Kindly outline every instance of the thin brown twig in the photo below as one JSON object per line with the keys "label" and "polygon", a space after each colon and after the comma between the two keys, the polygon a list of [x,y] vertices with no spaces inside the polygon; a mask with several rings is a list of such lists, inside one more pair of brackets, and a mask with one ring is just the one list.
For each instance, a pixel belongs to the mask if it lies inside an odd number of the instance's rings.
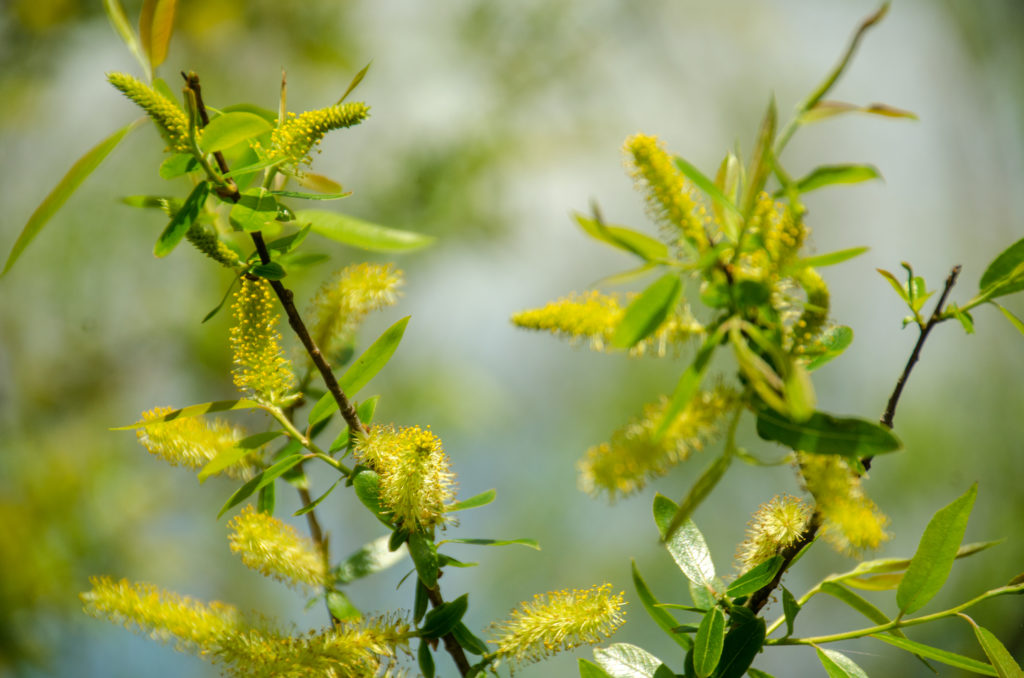
{"label": "thin brown twig", "polygon": [[[445,648],[454,661],[459,671],[461,676],[467,676],[471,668],[470,664],[461,646],[455,638],[453,634],[449,633],[442,637]],[[438,607],[445,603],[438,587],[431,589],[427,588],[428,599],[433,607]]]}

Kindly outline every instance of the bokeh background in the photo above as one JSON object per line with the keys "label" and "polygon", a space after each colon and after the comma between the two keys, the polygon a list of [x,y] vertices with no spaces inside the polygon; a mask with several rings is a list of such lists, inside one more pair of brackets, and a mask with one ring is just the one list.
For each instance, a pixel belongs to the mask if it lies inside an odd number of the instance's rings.
{"label": "bokeh background", "polygon": [[[538,0],[487,2],[180,0],[175,38],[163,75],[196,69],[212,106],[246,100],[274,109],[281,67],[287,68],[292,111],[330,105],[366,61],[374,64],[356,95],[374,108],[370,122],[329,138],[315,167],[356,192],[335,208],[375,221],[439,236],[435,247],[398,259],[409,280],[403,301],[366,327],[365,341],[402,315],[413,315],[401,349],[369,390],[382,395],[380,419],[433,425],[454,461],[463,498],[494,486],[499,501],[463,516],[454,536],[535,537],[544,549],[452,547],[453,554],[481,565],[445,575],[445,593],[471,592],[468,623],[478,631],[536,592],[610,581],[630,599],[629,622],[615,639],[641,644],[681,671],[681,657],[643,612],[629,580],[632,557],[662,600],[687,601],[685,581],[657,542],[649,511],[654,489],[681,498],[706,461],[697,458],[635,497],[612,506],[576,491],[575,460],[658,394],[669,390],[688,356],[662,360],[597,355],[512,328],[508,315],[590,285],[634,262],[585,238],[568,217],[596,198],[610,221],[651,229],[622,166],[621,142],[637,130],[655,134],[710,174],[727,148],[749,149],[759,117],[772,92],[784,114],[823,76],[873,3]],[[205,484],[148,456],[130,433],[108,431],[150,407],[231,398],[226,314],[199,325],[230,279],[186,246],[159,262],[150,253],[162,220],[118,204],[116,196],[169,191],[155,172],[163,143],[146,127],[129,138],[73,198],[0,285],[0,676],[216,676],[204,662],[82,614],[77,596],[95,573],[148,581],[183,593],[274,613],[303,629],[322,625],[323,609],[245,569],[229,552],[217,510],[234,487],[219,478]],[[794,174],[826,162],[871,162],[886,180],[807,196],[817,253],[868,244],[869,254],[824,272],[833,290],[834,319],[853,327],[857,338],[845,356],[815,375],[821,408],[877,417],[916,337],[913,328],[901,332],[902,306],[874,267],[896,269],[906,259],[937,288],[953,263],[965,266],[954,300],[967,300],[989,260],[1023,234],[1024,5],[1017,0],[901,0],[871,34],[832,97],[858,103],[881,101],[918,112],[918,123],[850,116],[800,131],[784,158]],[[935,330],[895,418],[907,450],[876,461],[867,489],[892,519],[893,538],[879,555],[910,555],[929,516],[978,480],[979,494],[967,540],[1008,539],[997,549],[957,564],[949,584],[928,609],[962,600],[1024,571],[1024,419],[1021,415],[1024,340],[995,309],[979,309],[974,337],[950,323]],[[104,80],[107,70],[138,71],[96,1],[8,0],[0,11],[1,250],[6,253],[34,207],[79,155],[137,114]],[[779,491],[798,492],[790,470],[738,467],[696,515],[724,574],[752,509]],[[377,536],[376,523],[340,491],[320,508],[338,556]],[[1024,612],[1019,598],[1003,598],[978,606],[972,614],[1024,657]],[[842,645],[871,675],[928,675],[913,658],[872,640]],[[409,606],[411,587],[395,588],[407,561],[350,592],[364,610]],[[784,647],[761,656],[755,665],[781,678],[824,675],[811,649]],[[967,623],[955,620],[913,630],[912,638],[980,658]],[[786,577],[794,593],[853,562],[819,547]],[[864,623],[827,599],[802,612],[797,632],[839,631]],[[293,284],[306,299],[327,272],[368,255],[320,241],[331,261]],[[573,656],[519,671],[525,678],[574,675]],[[747,427],[743,441],[754,452],[776,456]],[[295,499],[280,491],[282,511],[298,507]],[[876,602],[894,613],[891,595]],[[439,674],[455,673],[445,656]]]}

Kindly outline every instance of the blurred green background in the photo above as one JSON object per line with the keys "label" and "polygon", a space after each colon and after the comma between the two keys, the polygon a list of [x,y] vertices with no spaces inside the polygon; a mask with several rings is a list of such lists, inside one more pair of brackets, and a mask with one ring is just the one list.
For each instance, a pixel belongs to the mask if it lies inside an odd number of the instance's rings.
{"label": "blurred green background", "polygon": [[[330,105],[366,61],[374,64],[356,95],[373,107],[369,123],[329,137],[314,167],[356,192],[337,208],[363,218],[439,236],[435,247],[397,260],[409,278],[404,300],[365,329],[364,342],[402,315],[413,315],[402,348],[369,389],[383,396],[378,418],[433,426],[454,461],[463,498],[495,486],[498,502],[463,515],[457,536],[535,537],[544,550],[451,548],[455,556],[482,564],[444,576],[445,594],[471,593],[470,626],[478,631],[536,592],[610,581],[629,597],[628,623],[615,639],[641,644],[681,671],[681,656],[645,615],[629,583],[629,558],[634,558],[661,599],[686,602],[685,581],[657,542],[649,511],[654,489],[680,498],[706,462],[698,457],[638,496],[611,506],[575,491],[575,460],[658,394],[670,389],[687,356],[661,361],[597,355],[512,328],[508,315],[580,289],[634,262],[585,238],[567,216],[597,198],[608,220],[650,229],[622,167],[621,142],[635,131],[651,132],[710,174],[727,148],[749,149],[759,116],[772,92],[785,113],[830,69],[856,24],[875,3],[528,0],[505,2],[181,0],[165,78],[184,68],[199,71],[211,106],[246,100],[275,109],[281,67],[287,68],[292,111]],[[147,581],[187,594],[276,613],[303,629],[322,625],[323,609],[246,569],[229,552],[217,510],[234,487],[219,478],[205,484],[146,455],[131,433],[108,431],[150,407],[231,398],[226,314],[200,326],[230,278],[187,247],[158,262],[150,252],[163,220],[118,204],[117,196],[169,190],[155,173],[163,143],[146,127],[114,151],[0,284],[0,675],[150,676],[217,675],[206,663],[82,614],[77,596],[96,573]],[[822,409],[877,417],[916,337],[900,329],[901,304],[875,269],[910,260],[935,288],[956,262],[965,267],[954,301],[969,299],[987,262],[1022,234],[1024,154],[1024,3],[901,0],[868,39],[832,97],[858,103],[880,101],[918,112],[918,124],[852,116],[801,131],[784,159],[795,174],[822,163],[871,162],[887,180],[808,195],[814,251],[869,245],[869,254],[824,272],[833,292],[834,318],[856,330],[856,341],[844,357],[816,374]],[[947,323],[932,335],[895,420],[907,450],[877,461],[866,487],[891,518],[894,537],[879,555],[910,555],[929,516],[978,480],[980,489],[967,540],[1008,539],[999,549],[957,564],[949,585],[927,610],[964,599],[1024,571],[1022,337],[993,309],[980,309],[974,337]],[[95,1],[9,0],[0,11],[1,250],[6,253],[37,203],[80,154],[137,114],[104,80],[105,71],[139,72]],[[751,511],[778,491],[798,492],[790,470],[741,466],[695,515],[725,574]],[[377,536],[376,523],[339,491],[320,510],[338,556]],[[863,640],[841,646],[871,675],[927,675],[920,663],[890,647]],[[1024,657],[1024,611],[1016,597],[990,601],[971,613]],[[405,563],[351,591],[356,604],[368,610],[409,605],[411,587],[394,590]],[[782,678],[824,675],[811,650],[786,647],[766,653],[754,665]],[[981,657],[965,621],[915,628],[913,639]],[[820,547],[788,575],[785,584],[795,593],[851,562]],[[844,630],[864,622],[824,599],[802,612],[797,632]],[[331,261],[293,285],[306,299],[327,272],[366,255],[322,241]],[[524,678],[573,675],[575,658],[568,656],[518,671]],[[775,454],[746,429],[743,440],[751,450]],[[297,508],[296,499],[281,492],[282,511]],[[455,672],[444,657],[439,674]],[[878,603],[894,613],[891,595]]]}

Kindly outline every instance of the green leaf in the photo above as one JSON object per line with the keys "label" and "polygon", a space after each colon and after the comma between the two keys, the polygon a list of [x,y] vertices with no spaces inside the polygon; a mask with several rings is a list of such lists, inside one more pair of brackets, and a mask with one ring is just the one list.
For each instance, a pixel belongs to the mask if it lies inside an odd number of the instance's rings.
{"label": "green leaf", "polygon": [[269,225],[276,225],[279,206],[275,198],[265,188],[257,187],[243,191],[238,201],[232,207],[229,214],[229,221],[234,228],[247,232],[261,231]]}
{"label": "green leaf", "polygon": [[594,656],[599,666],[613,678],[652,678],[655,672],[662,663],[659,659],[639,647],[626,643],[615,643],[606,648],[595,648]]}
{"label": "green leaf", "polygon": [[632,347],[655,332],[664,322],[676,305],[682,292],[682,282],[676,273],[668,273],[654,282],[629,304],[610,342],[616,348],[627,349]]}
{"label": "green leaf", "polygon": [[870,637],[887,643],[917,655],[928,658],[959,668],[983,675],[998,676],[997,672],[992,666],[958,654],[926,645],[909,639],[891,636],[871,635]]}
{"label": "green leaf", "polygon": [[239,441],[233,447],[222,451],[201,469],[198,474],[198,478],[201,483],[211,476],[235,464],[251,452],[283,434],[282,430],[254,434]]}
{"label": "green leaf", "polygon": [[749,595],[769,584],[784,564],[784,560],[781,555],[776,555],[752,568],[732,582],[727,589],[726,593],[731,597],[736,598]]}
{"label": "green leaf", "polygon": [[884,612],[858,594],[834,582],[825,581],[821,585],[821,591],[830,595],[840,600],[862,614],[877,625],[888,624],[891,620]]}
{"label": "green leaf", "polygon": [[674,162],[678,169],[718,206],[738,217],[742,216],[738,207],[709,179],[694,166],[680,156],[675,156]]}
{"label": "green leaf", "polygon": [[8,257],[1,275],[6,274],[18,259],[24,250],[39,233],[46,224],[81,184],[100,164],[125,136],[139,124],[138,121],[119,130],[96,145],[79,158],[40,204],[29,218],[14,244]]}
{"label": "green leaf", "polygon": [[204,127],[200,141],[200,146],[204,153],[211,153],[224,150],[249,139],[271,131],[272,127],[265,119],[258,115],[248,112],[239,111],[235,112],[224,113],[211,120],[209,124]]}
{"label": "green leaf", "polygon": [[799,122],[803,124],[821,121],[845,113],[855,112],[897,118],[904,118],[918,120],[918,116],[912,112],[884,104],[874,103],[867,106],[861,106],[849,103],[837,101],[819,101],[810,109],[800,116]]}
{"label": "green leaf", "polygon": [[614,247],[631,253],[650,263],[665,261],[669,256],[668,246],[656,239],[626,227],[605,225],[602,221],[576,213],[572,217],[590,237]]}
{"label": "green leaf", "polygon": [[935,513],[925,530],[918,547],[897,590],[897,604],[903,614],[909,614],[921,608],[940,590],[947,579],[966,529],[967,522],[977,494],[977,485],[973,484],[966,493]]}
{"label": "green leaf", "polygon": [[748,668],[747,675],[751,678],[774,678],[772,675],[760,670],[753,668]]}
{"label": "green leaf", "polygon": [[583,658],[578,658],[578,666],[580,678],[615,678],[599,666]]}
{"label": "green leaf", "polygon": [[318,210],[303,210],[296,213],[297,220],[310,223],[314,232],[322,236],[341,243],[369,251],[390,252],[399,252],[415,250],[432,244],[436,238],[427,235],[384,227],[349,216]]}
{"label": "green leaf", "polygon": [[277,196],[308,200],[333,200],[342,199],[351,196],[351,192],[323,193],[309,193],[285,190],[270,191],[272,195]]}
{"label": "green leaf", "polygon": [[111,24],[147,74],[151,75],[151,70],[148,62],[143,55],[140,46],[139,41],[127,17],[124,9],[119,0],[104,0],[104,7]]}
{"label": "green leaf", "polygon": [[257,512],[273,515],[276,503],[276,495],[274,483],[270,483],[259,489],[257,504]]}
{"label": "green leaf", "polygon": [[782,586],[782,591],[784,616],[787,629],[786,636],[792,635],[796,617],[800,611],[801,607],[796,599],[790,591]]}
{"label": "green leaf", "polygon": [[306,171],[300,175],[294,176],[295,180],[302,186],[320,194],[341,194],[343,191],[341,184],[323,175]]}
{"label": "green leaf", "polygon": [[731,464],[733,456],[731,447],[727,446],[723,453],[712,462],[704,471],[684,498],[666,531],[667,534],[673,534],[683,522],[689,519],[695,509],[701,504],[717,485]]}
{"label": "green leaf", "polygon": [[354,89],[361,83],[368,71],[372,63],[372,61],[365,66],[355,75],[345,91],[336,103],[335,105],[341,104]]}
{"label": "green leaf", "polygon": [[1024,238],[1016,242],[1001,253],[991,262],[982,276],[979,283],[979,289],[982,294],[989,293],[990,298],[998,297],[1024,289],[1024,271],[1021,267],[1024,262]]}
{"label": "green leaf", "polygon": [[431,589],[435,588],[437,584],[439,561],[436,546],[429,537],[418,532],[414,532],[409,535],[408,542],[408,549],[413,561],[420,580],[424,585]]}
{"label": "green leaf", "polygon": [[496,494],[496,489],[490,489],[472,497],[446,507],[446,512],[450,513],[484,506],[494,501]]}
{"label": "green leaf", "polygon": [[[1003,314],[1014,326],[1022,334],[1024,334],[1024,322],[1014,314],[1003,306],[995,302],[990,302],[998,308]],[[963,313],[957,316],[960,320],[960,315],[967,315]],[[973,331],[973,324],[970,325]],[[965,329],[968,327],[965,324]]]}
{"label": "green leaf", "polygon": [[776,103],[773,96],[760,126],[752,155],[749,169],[747,173],[749,181],[743,193],[742,214],[748,217],[752,212],[758,196],[763,189],[774,165],[774,161],[772,147],[774,142],[777,119]]}
{"label": "green leaf", "polygon": [[815,647],[819,659],[826,670],[830,678],[868,678],[866,673],[850,659],[841,653],[831,650],[825,650]]}
{"label": "green leaf", "polygon": [[987,629],[976,624],[969,616],[961,614],[961,616],[971,624],[977,639],[982,648],[994,667],[1000,678],[1024,678],[1024,671],[994,634]]}
{"label": "green leaf", "polygon": [[281,264],[272,261],[266,264],[258,264],[250,268],[249,272],[254,275],[260,277],[270,280],[280,280],[286,277],[287,273]]}
{"label": "green leaf", "polygon": [[435,663],[430,648],[429,642],[425,639],[421,639],[417,653],[418,664],[421,672],[424,678],[434,678],[435,674]]}
{"label": "green leaf", "polygon": [[715,350],[721,341],[725,330],[724,323],[707,337],[695,356],[693,361],[680,378],[654,436],[655,441],[660,440],[667,430],[696,394],[701,384]]}
{"label": "green leaf", "polygon": [[391,567],[404,558],[407,553],[403,550],[390,551],[388,547],[389,535],[385,535],[365,545],[350,555],[332,570],[336,582],[340,584],[347,584],[359,579]]}
{"label": "green leaf", "polygon": [[414,611],[413,621],[417,625],[425,614],[429,604],[429,591],[417,577],[415,584]]}
{"label": "green leaf", "polygon": [[[711,585],[715,577],[715,568],[708,548],[703,536],[692,520],[687,520],[665,541],[666,547],[681,570],[690,581],[706,587]],[[653,509],[654,516],[663,540],[666,540],[666,531],[678,509],[675,503],[663,495],[655,494]]]}
{"label": "green leaf", "polygon": [[109,430],[129,430],[157,423],[175,420],[175,419],[192,417],[206,414],[233,410],[246,409],[261,407],[259,403],[245,399],[209,402],[190,406],[172,411],[166,414],[156,417],[141,420],[126,426],[112,428]]}
{"label": "green leaf", "polygon": [[140,14],[139,37],[142,48],[148,59],[151,71],[159,66],[165,61],[173,29],[176,0],[145,0]]}
{"label": "green leaf", "polygon": [[307,456],[303,454],[295,454],[279,461],[250,480],[229,497],[218,514],[218,519],[229,510],[243,501],[254,493],[270,484],[280,476],[304,460]]}
{"label": "green leaf", "polygon": [[483,641],[470,631],[464,623],[460,621],[453,628],[451,632],[461,647],[470,653],[482,656],[488,653],[489,649]]}
{"label": "green leaf", "polygon": [[876,269],[891,285],[903,300],[909,305],[910,303],[910,297],[907,289],[891,272],[881,269]]}
{"label": "green leaf", "polygon": [[420,636],[424,638],[439,638],[450,632],[461,620],[468,608],[468,594],[464,594],[457,599],[444,603],[428,612],[420,629]]}
{"label": "green leaf", "polygon": [[863,590],[874,591],[884,591],[896,589],[902,580],[904,573],[899,573],[883,574],[852,578],[844,581],[849,586]]}
{"label": "green leaf", "polygon": [[[873,165],[843,164],[837,165],[819,166],[798,181],[795,187],[799,193],[806,193],[830,185],[855,183],[882,178],[880,172]],[[859,248],[863,251],[868,248]]]}
{"label": "green leaf", "polygon": [[294,516],[300,516],[315,510],[320,503],[329,496],[344,477],[344,475],[337,480],[322,494],[319,497],[308,504],[300,508],[293,513]]}
{"label": "green leaf", "polygon": [[[743,169],[738,157],[734,152],[728,152],[720,165],[716,176],[715,185],[731,204],[735,204],[739,194],[742,178]],[[712,210],[723,231],[732,242],[737,242],[742,222],[742,214],[736,214],[725,208],[718,201],[712,201]]]}
{"label": "green leaf", "polygon": [[331,615],[336,619],[341,621],[358,620],[362,616],[360,612],[343,592],[335,590],[329,590],[326,595],[326,604]]}
{"label": "green leaf", "polygon": [[293,251],[298,248],[308,235],[311,227],[307,226],[290,235],[275,239],[267,244],[267,249],[279,252],[283,254]]}
{"label": "green leaf", "polygon": [[533,539],[526,538],[522,538],[507,540],[501,540],[474,538],[457,538],[453,539],[447,539],[439,542],[439,545],[445,543],[455,543],[490,546],[517,545],[523,545],[538,551],[541,549],[537,541]]}
{"label": "green leaf", "polygon": [[847,326],[837,326],[829,329],[823,334],[820,341],[823,351],[811,360],[805,368],[809,371],[813,371],[823,366],[843,353],[852,342],[854,335],[852,329]]}
{"label": "green leaf", "polygon": [[[750,666],[764,644],[766,627],[764,619],[752,615],[732,627],[726,635],[723,647],[722,658],[714,674],[714,678],[741,678]],[[734,616],[733,623],[737,622]]]}
{"label": "green leaf", "polygon": [[380,503],[380,481],[379,476],[374,470],[364,469],[356,474],[353,480],[353,489],[360,502],[366,507],[382,522],[390,527],[391,523]]}
{"label": "green leaf", "polygon": [[279,165],[285,162],[287,158],[281,157],[271,157],[251,164],[235,168],[222,176],[225,178],[233,178],[238,179],[248,175],[254,174],[261,170]]}
{"label": "green leaf", "polygon": [[679,623],[673,616],[661,607],[640,574],[634,560],[632,564],[632,575],[634,586],[644,608],[654,621],[678,644],[685,650],[689,650],[693,643],[687,635],[674,633],[673,628]]}
{"label": "green leaf", "polygon": [[857,458],[899,450],[902,444],[891,431],[876,423],[856,418],[840,418],[820,412],[815,412],[804,422],[795,422],[766,407],[758,412],[757,433],[762,439],[779,443],[798,451],[819,454],[835,454]]}
{"label": "green leaf", "polygon": [[797,267],[808,267],[819,268],[838,264],[849,260],[869,251],[870,247],[856,247],[801,259],[796,264]]}
{"label": "green leaf", "polygon": [[159,169],[159,177],[169,180],[186,174],[191,171],[199,168],[198,162],[191,154],[181,153],[177,153],[167,158],[161,162]]}
{"label": "green leaf", "polygon": [[199,217],[210,191],[209,182],[203,181],[196,185],[181,207],[174,215],[159,237],[154,247],[154,256],[163,257],[170,253],[180,242],[188,230]]}
{"label": "green leaf", "polygon": [[698,678],[708,678],[714,671],[718,664],[721,657],[725,635],[725,615],[720,607],[715,606],[705,614],[697,631],[693,649],[693,659],[694,669]]}
{"label": "green leaf", "polygon": [[[352,397],[386,365],[396,350],[403,336],[410,317],[406,316],[398,321],[389,328],[353,363],[339,380],[339,386],[347,396]],[[329,416],[338,409],[338,405],[332,394],[328,391],[314,406],[309,415],[309,424],[313,425]]]}

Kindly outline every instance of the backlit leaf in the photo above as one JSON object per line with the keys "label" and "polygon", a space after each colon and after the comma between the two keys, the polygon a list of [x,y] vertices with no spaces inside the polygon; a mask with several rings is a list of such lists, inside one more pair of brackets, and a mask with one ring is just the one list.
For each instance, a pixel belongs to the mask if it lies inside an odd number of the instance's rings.
{"label": "backlit leaf", "polygon": [[703,536],[692,520],[686,520],[666,541],[666,531],[678,508],[674,502],[659,493],[655,495],[653,509],[655,520],[667,549],[686,577],[695,583],[706,587],[711,585],[715,577],[715,569],[710,552]]}
{"label": "backlit leaf", "polygon": [[852,329],[846,326],[836,326],[827,330],[822,334],[820,342],[823,352],[815,356],[806,366],[808,371],[813,371],[821,367],[840,355],[845,351],[852,342],[854,335]]}
{"label": "backlit leaf", "polygon": [[998,676],[997,672],[992,666],[964,656],[904,638],[885,635],[872,635],[871,637],[887,643],[922,657],[936,660],[945,664],[983,675]]}
{"label": "backlit leaf", "polygon": [[150,69],[155,69],[165,61],[173,29],[176,0],[145,0],[140,14],[139,31],[139,39],[150,64]]}
{"label": "backlit leaf", "polygon": [[757,433],[762,439],[779,443],[802,452],[821,454],[835,454],[859,458],[898,450],[902,445],[898,438],[888,429],[876,423],[856,418],[840,418],[820,412],[814,412],[806,421],[796,422],[770,409],[763,409],[758,412],[757,423]]}
{"label": "backlit leaf", "polygon": [[296,219],[303,223],[310,223],[314,232],[322,236],[341,243],[369,251],[398,252],[415,250],[433,244],[435,237],[422,234],[384,227],[349,216],[318,210],[303,210],[296,213]]}
{"label": "backlit leaf", "polygon": [[210,183],[203,181],[196,185],[181,207],[174,215],[159,237],[154,249],[154,255],[158,257],[166,256],[178,245],[188,230],[198,218],[204,206],[210,191]]}
{"label": "backlit leaf", "polygon": [[616,329],[611,342],[614,347],[625,349],[630,348],[655,332],[667,318],[677,303],[682,290],[682,283],[678,275],[669,272],[654,282],[629,304],[620,323]]}
{"label": "backlit leaf", "polygon": [[596,648],[593,653],[597,662],[604,671],[613,678],[653,678],[655,672],[662,663],[659,659],[642,648],[626,643],[615,643],[606,648]]}
{"label": "backlit leaf", "polygon": [[390,535],[385,535],[365,545],[350,555],[332,570],[337,583],[345,584],[389,568],[404,558],[407,554],[406,549],[389,550],[388,545]]}
{"label": "backlit leaf", "polygon": [[818,648],[815,648],[819,659],[826,670],[828,674],[829,678],[868,678],[866,673],[855,663],[850,659],[841,653],[836,651]]}
{"label": "backlit leaf", "polygon": [[615,678],[599,666],[583,658],[578,658],[578,667],[580,678]]}
{"label": "backlit leaf", "polygon": [[266,487],[283,474],[302,462],[306,456],[302,454],[294,454],[279,461],[253,478],[232,494],[218,513],[218,519],[226,512],[249,497],[254,493]]}
{"label": "backlit leaf", "polygon": [[446,512],[455,512],[475,508],[486,505],[495,500],[497,490],[491,489],[479,494],[446,507]]}
{"label": "backlit leaf", "polygon": [[682,157],[676,156],[674,162],[678,169],[703,192],[719,207],[730,212],[735,216],[741,216],[739,208],[709,179],[694,166]]}
{"label": "backlit leaf", "polygon": [[982,276],[979,283],[979,290],[990,298],[994,298],[1015,292],[1024,288],[1024,238],[1016,242],[1001,253],[991,262]]}
{"label": "backlit leaf", "polygon": [[752,568],[740,576],[729,585],[726,592],[730,597],[736,598],[752,594],[770,583],[784,563],[782,556],[776,555]]}
{"label": "backlit leaf", "polygon": [[801,193],[806,193],[830,185],[855,183],[882,178],[881,174],[873,165],[842,164],[844,165],[819,166],[797,181],[796,188]]}
{"label": "backlit leaf", "polygon": [[636,562],[632,561],[632,575],[634,586],[644,608],[655,622],[678,644],[685,650],[689,650],[692,645],[692,640],[685,634],[674,633],[672,630],[678,623],[672,615],[661,607],[637,569]]}
{"label": "backlit leaf", "polygon": [[669,254],[667,245],[656,239],[628,228],[620,226],[606,225],[598,219],[591,218],[577,213],[572,216],[585,232],[593,238],[617,248],[631,253],[649,262],[657,262],[666,260]]}
{"label": "backlit leaf", "polygon": [[203,133],[200,139],[200,147],[206,154],[227,149],[237,144],[272,130],[272,126],[262,117],[253,113],[241,111],[236,111],[222,114],[214,118],[203,129]]}
{"label": "backlit leaf", "polygon": [[814,256],[801,259],[797,262],[797,266],[819,268],[838,264],[856,257],[868,251],[870,247],[857,247]]}
{"label": "backlit leaf", "polygon": [[142,420],[126,426],[112,428],[109,430],[128,430],[156,423],[171,421],[177,419],[198,416],[211,413],[260,407],[259,403],[245,399],[235,399],[237,400],[218,401],[199,404],[178,409],[157,417]]}

